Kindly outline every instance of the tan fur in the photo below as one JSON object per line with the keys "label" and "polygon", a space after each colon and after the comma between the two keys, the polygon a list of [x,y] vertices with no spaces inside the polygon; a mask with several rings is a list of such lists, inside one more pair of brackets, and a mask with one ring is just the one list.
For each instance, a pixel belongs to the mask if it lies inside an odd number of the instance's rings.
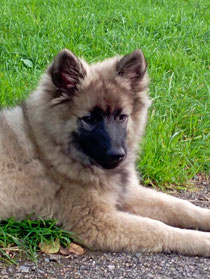
{"label": "tan fur", "polygon": [[[44,74],[37,89],[32,93],[23,106],[8,110],[3,110],[0,115],[0,219],[13,216],[20,219],[33,213],[44,218],[57,218],[64,228],[75,232],[83,239],[85,244],[96,249],[115,251],[139,251],[154,252],[173,251],[190,255],[210,256],[210,210],[197,207],[188,202],[140,186],[135,168],[136,150],[145,127],[148,109],[150,104],[147,94],[148,80],[146,73],[137,88],[132,87],[127,78],[117,75],[115,65],[120,61],[121,57],[114,57],[103,62],[90,65],[80,59],[86,74],[84,79],[78,86],[78,93],[70,102],[57,106],[60,101],[69,97],[64,94],[55,98],[50,94],[56,90],[48,71]],[[89,166],[85,155],[82,163],[77,158],[78,154],[81,159],[83,155],[74,150],[68,155],[68,140],[69,134],[77,130],[77,118],[85,115],[95,104],[105,109],[109,105],[113,111],[118,104],[124,108],[125,113],[129,115],[127,140],[128,152],[126,160],[114,170],[106,170],[93,166]],[[193,231],[188,229],[198,229],[206,232]]]}

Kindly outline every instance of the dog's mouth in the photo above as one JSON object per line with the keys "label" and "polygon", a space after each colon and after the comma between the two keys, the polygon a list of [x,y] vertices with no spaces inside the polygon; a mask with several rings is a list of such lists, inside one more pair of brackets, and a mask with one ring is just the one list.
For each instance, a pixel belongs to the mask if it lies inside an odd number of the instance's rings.
{"label": "dog's mouth", "polygon": [[[69,156],[76,158],[78,154],[79,152],[80,161],[83,165],[88,166],[95,166],[100,168],[109,170],[110,169],[114,169],[121,165],[124,160],[126,159],[127,155],[127,150],[125,146],[116,147],[107,149],[102,149],[97,147],[97,145],[93,147],[88,145],[88,146],[84,144],[82,145],[77,139],[75,140],[71,140],[71,141],[69,145],[68,152]],[[75,150],[77,152],[72,152]],[[72,146],[74,146],[73,150]],[[75,154],[77,154],[77,155],[76,157]]]}
{"label": "dog's mouth", "polygon": [[126,153],[125,155],[120,157],[121,158],[117,158],[113,160],[96,160],[92,159],[91,162],[92,160],[92,165],[94,165],[100,168],[108,170],[114,169],[121,165],[121,164],[126,158]]}

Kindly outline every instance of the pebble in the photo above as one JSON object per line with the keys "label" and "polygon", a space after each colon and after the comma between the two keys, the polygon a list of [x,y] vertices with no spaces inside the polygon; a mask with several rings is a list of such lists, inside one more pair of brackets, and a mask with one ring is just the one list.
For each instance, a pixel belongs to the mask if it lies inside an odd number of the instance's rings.
{"label": "pebble", "polygon": [[18,271],[21,272],[25,273],[29,272],[30,268],[30,267],[23,265],[19,267]]}
{"label": "pebble", "polygon": [[115,268],[115,266],[113,265],[108,265],[108,269],[110,270],[114,270]]}

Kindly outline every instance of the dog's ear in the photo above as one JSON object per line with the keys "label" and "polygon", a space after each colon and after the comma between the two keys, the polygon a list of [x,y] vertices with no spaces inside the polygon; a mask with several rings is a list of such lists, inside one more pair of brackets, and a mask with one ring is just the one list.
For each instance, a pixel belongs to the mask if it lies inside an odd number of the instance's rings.
{"label": "dog's ear", "polygon": [[117,74],[123,78],[127,79],[131,84],[132,87],[136,87],[141,81],[146,73],[147,65],[146,61],[142,52],[139,48],[133,52],[121,58],[119,62],[117,63],[116,68]]}
{"label": "dog's ear", "polygon": [[71,97],[76,90],[82,79],[84,79],[86,72],[83,66],[81,61],[73,53],[66,49],[64,49],[56,56],[51,66],[49,67],[48,72],[50,75],[54,84],[57,88],[57,92],[60,92],[61,95],[63,95]]}

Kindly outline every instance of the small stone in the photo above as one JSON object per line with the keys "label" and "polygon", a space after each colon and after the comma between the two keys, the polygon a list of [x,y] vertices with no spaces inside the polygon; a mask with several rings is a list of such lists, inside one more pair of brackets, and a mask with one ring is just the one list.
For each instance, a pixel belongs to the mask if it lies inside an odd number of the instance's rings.
{"label": "small stone", "polygon": [[109,270],[114,270],[115,266],[113,265],[108,265]]}
{"label": "small stone", "polygon": [[44,271],[40,270],[42,269],[37,269],[37,272],[41,274],[44,274]]}
{"label": "small stone", "polygon": [[50,262],[50,259],[49,258],[45,258],[44,261],[48,263]]}
{"label": "small stone", "polygon": [[24,272],[25,273],[29,272],[30,268],[27,266],[23,265],[19,267],[19,272]]}

